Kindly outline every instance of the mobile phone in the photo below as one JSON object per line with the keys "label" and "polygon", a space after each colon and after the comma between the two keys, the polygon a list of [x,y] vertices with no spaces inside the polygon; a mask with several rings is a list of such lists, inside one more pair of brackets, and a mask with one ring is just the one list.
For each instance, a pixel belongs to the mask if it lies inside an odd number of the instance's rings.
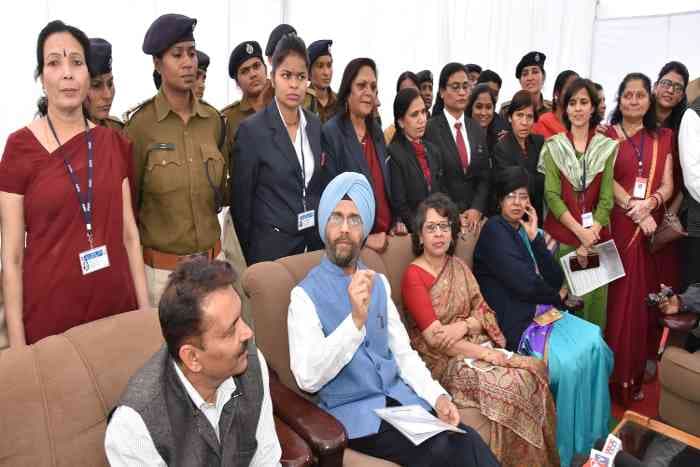
{"label": "mobile phone", "polygon": [[585,267],[580,264],[576,256],[572,256],[570,259],[570,268],[572,272],[584,270],[589,269],[596,268],[600,266],[599,260],[599,256],[596,252],[587,256],[587,263]]}
{"label": "mobile phone", "polygon": [[528,223],[530,219],[529,214],[526,212],[525,212],[522,217],[523,222]]}

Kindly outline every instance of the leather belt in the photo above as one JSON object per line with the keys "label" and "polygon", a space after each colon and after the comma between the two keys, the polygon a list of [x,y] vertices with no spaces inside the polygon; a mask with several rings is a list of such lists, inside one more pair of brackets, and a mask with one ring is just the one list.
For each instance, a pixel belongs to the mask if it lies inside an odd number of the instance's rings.
{"label": "leather belt", "polygon": [[143,255],[144,263],[152,268],[166,270],[175,270],[179,262],[183,260],[198,257],[207,257],[210,261],[216,258],[221,253],[221,241],[218,239],[213,248],[205,251],[187,255],[179,255],[161,252],[160,251],[145,247],[143,249]]}

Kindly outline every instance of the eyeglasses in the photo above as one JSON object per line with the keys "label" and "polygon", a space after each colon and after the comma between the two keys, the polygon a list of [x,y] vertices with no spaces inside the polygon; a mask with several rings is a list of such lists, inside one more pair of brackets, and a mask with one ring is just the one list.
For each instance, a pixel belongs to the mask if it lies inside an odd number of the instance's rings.
{"label": "eyeglasses", "polygon": [[459,92],[460,88],[461,89],[465,91],[468,91],[472,85],[467,81],[460,83],[457,82],[449,83],[445,86],[455,92]]}
{"label": "eyeglasses", "polygon": [[450,231],[452,225],[453,224],[449,222],[445,222],[443,223],[426,223],[424,226],[425,230],[429,233],[434,233],[439,229],[441,232],[446,233]]}
{"label": "eyeglasses", "polygon": [[529,201],[529,194],[523,193],[517,193],[513,192],[505,196],[505,199],[510,202],[514,202],[517,200],[522,202],[526,202]]}
{"label": "eyeglasses", "polygon": [[361,216],[355,214],[345,217],[338,213],[332,213],[328,221],[329,224],[336,227],[340,227],[347,221],[348,226],[351,228],[358,228],[362,226],[363,222]]}
{"label": "eyeglasses", "polygon": [[668,79],[663,79],[658,82],[659,86],[663,87],[664,89],[671,90],[675,93],[683,93],[684,91],[684,87],[681,83],[676,83]]}

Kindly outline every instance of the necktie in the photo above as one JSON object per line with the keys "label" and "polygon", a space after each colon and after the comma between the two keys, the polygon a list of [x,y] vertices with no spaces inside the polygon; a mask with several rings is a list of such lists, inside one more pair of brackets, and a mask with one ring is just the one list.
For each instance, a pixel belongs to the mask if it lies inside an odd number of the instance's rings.
{"label": "necktie", "polygon": [[457,122],[453,125],[456,131],[456,143],[458,151],[462,166],[463,172],[466,172],[469,164],[467,148],[464,139],[460,130],[462,126],[462,122]]}

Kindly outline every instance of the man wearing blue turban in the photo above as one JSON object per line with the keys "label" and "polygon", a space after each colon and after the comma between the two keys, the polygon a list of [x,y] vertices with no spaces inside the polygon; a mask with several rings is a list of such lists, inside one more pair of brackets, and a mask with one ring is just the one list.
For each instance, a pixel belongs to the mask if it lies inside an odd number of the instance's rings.
{"label": "man wearing blue turban", "polygon": [[333,179],[323,192],[318,209],[319,233],[326,246],[326,253],[321,261],[291,293],[288,320],[291,369],[300,388],[311,393],[317,393],[320,406],[338,419],[345,427],[351,449],[403,465],[414,466],[497,466],[498,462],[478,434],[470,428],[460,425],[465,433],[443,432],[416,446],[395,428],[379,418],[373,410],[390,406],[419,405],[430,411],[434,410],[439,418],[453,425],[459,425],[459,413],[445,390],[433,378],[418,354],[411,348],[408,336],[391,297],[390,287],[386,277],[371,270],[359,259],[361,248],[374,223],[375,209],[374,194],[368,181],[361,173],[345,172]]}

